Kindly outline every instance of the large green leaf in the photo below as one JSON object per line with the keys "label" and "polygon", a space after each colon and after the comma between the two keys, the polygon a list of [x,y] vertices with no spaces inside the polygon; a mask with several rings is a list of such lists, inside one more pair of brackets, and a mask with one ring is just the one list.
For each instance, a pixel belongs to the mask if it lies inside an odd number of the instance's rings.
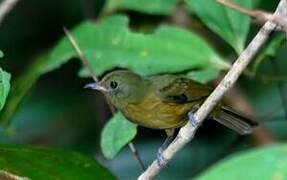
{"label": "large green leaf", "polygon": [[2,70],[2,68],[0,68],[0,109],[1,111],[6,101],[6,99],[8,95],[10,88],[10,81],[11,75],[8,73]]}
{"label": "large green leaf", "polygon": [[[226,64],[202,38],[195,34],[180,28],[168,26],[164,26],[158,29],[153,34],[147,34],[131,32],[128,28],[128,19],[124,16],[117,15],[108,18],[96,24],[89,22],[84,23],[75,28],[72,33],[79,45],[97,73],[101,74],[107,70],[118,67],[128,68],[143,75],[155,74],[164,72],[168,73],[184,71],[196,68],[205,70],[211,68],[217,71],[226,68]],[[49,71],[54,69],[71,58],[77,56],[69,41],[64,37],[51,53],[50,60],[45,71]]]}
{"label": "large green leaf", "polygon": [[110,159],[114,158],[119,151],[129,142],[135,137],[137,130],[137,126],[134,124],[125,119],[123,115],[120,113],[116,113],[113,118],[108,121],[102,132],[101,139],[101,145],[102,151],[105,157]]}
{"label": "large green leaf", "polygon": [[[210,29],[216,33],[235,49],[238,54],[243,50],[249,29],[250,25],[250,19],[249,17],[231,9],[224,6],[218,3],[214,0],[184,0],[187,2],[189,9],[197,15]],[[251,0],[234,0],[234,2],[242,6],[251,8],[253,4]]]}
{"label": "large green leaf", "polygon": [[174,11],[176,2],[176,0],[108,0],[105,6],[105,11],[110,12],[119,9],[124,9],[133,10],[145,13],[152,14],[170,14]]}
{"label": "large green leaf", "polygon": [[68,179],[87,179],[85,180],[94,179],[115,179],[115,177],[106,169],[99,164],[94,160],[86,157],[78,153],[60,150],[27,146],[19,145],[0,145],[0,169],[2,170],[21,177],[26,177],[30,179],[57,179],[61,180]]}
{"label": "large green leaf", "polygon": [[287,179],[287,145],[277,145],[277,146],[260,149],[255,149],[248,152],[236,154],[216,164],[204,173],[196,179],[203,180],[217,180],[228,179],[237,180],[246,179],[259,180],[282,179]]}

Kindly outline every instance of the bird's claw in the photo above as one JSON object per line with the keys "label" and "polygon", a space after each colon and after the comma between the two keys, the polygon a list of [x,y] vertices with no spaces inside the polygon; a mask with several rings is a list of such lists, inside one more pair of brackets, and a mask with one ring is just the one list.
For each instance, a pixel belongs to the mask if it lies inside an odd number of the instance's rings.
{"label": "bird's claw", "polygon": [[193,127],[196,127],[200,125],[198,121],[197,123],[197,120],[196,120],[193,112],[189,112],[188,115],[189,122],[190,122]]}
{"label": "bird's claw", "polygon": [[164,158],[162,154],[163,153],[163,149],[161,148],[160,147],[157,153],[157,160],[158,166],[162,168],[166,166],[167,164],[167,162]]}

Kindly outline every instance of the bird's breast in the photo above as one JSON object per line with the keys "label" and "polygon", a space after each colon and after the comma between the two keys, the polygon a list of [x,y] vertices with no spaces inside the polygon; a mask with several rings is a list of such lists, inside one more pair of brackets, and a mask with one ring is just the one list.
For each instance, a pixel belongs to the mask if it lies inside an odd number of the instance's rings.
{"label": "bird's breast", "polygon": [[139,102],[135,103],[129,103],[121,110],[126,117],[131,121],[139,125],[150,128],[157,129],[162,129],[175,128],[181,126],[186,123],[187,117],[187,113],[193,109],[194,103],[179,104],[175,103],[171,103],[163,102],[160,98],[155,95],[151,95],[144,98]]}

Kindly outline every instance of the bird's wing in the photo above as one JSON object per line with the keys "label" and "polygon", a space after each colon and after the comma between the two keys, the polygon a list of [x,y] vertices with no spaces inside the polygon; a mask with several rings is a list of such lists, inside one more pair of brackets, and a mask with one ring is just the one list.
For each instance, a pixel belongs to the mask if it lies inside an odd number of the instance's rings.
{"label": "bird's wing", "polygon": [[172,78],[169,82],[162,87],[158,89],[157,93],[161,99],[161,100],[165,102],[180,103],[187,103],[189,102],[202,100],[202,99],[207,97],[212,91],[212,89],[206,85],[197,82],[183,77],[175,77],[177,78]]}

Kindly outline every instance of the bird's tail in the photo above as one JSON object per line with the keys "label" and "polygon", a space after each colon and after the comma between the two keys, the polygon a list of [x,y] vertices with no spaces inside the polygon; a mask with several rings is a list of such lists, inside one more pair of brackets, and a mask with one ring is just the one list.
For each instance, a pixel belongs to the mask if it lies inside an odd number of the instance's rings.
{"label": "bird's tail", "polygon": [[253,127],[257,126],[258,124],[258,123],[241,115],[238,113],[226,107],[221,107],[221,111],[214,116],[213,115],[213,119],[225,126],[233,130],[242,135],[249,134],[252,132]]}

